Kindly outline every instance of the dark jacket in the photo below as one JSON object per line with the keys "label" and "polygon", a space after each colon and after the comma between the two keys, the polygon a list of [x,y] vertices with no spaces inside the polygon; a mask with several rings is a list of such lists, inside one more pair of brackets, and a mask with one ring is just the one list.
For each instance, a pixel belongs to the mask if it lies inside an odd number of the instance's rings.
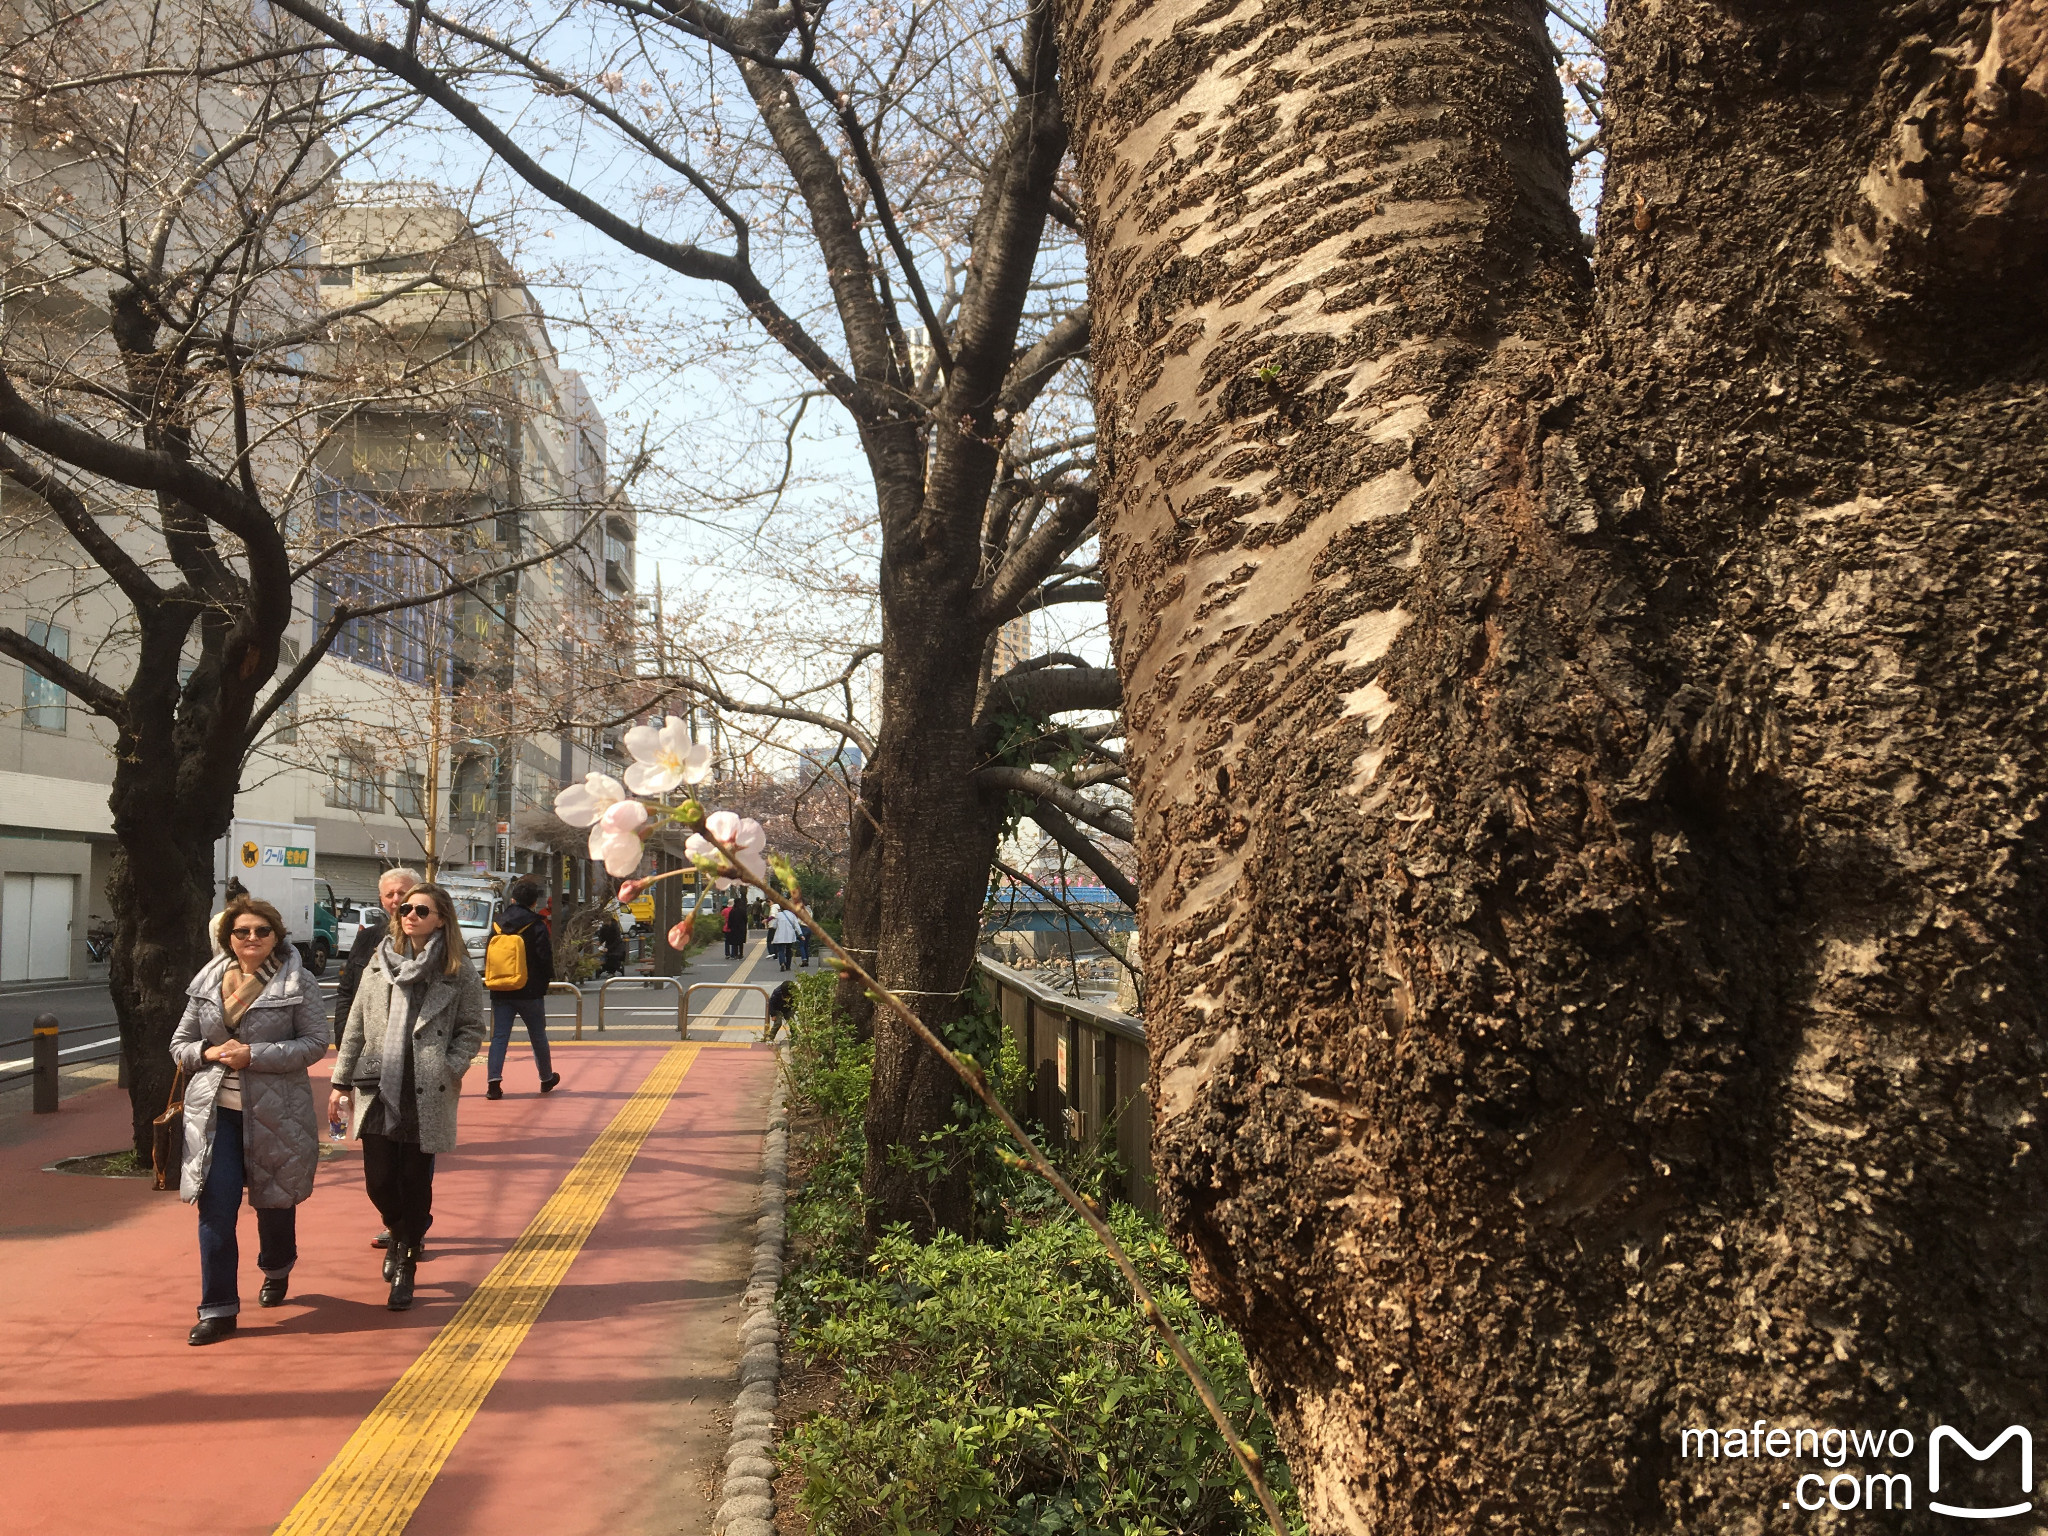
{"label": "dark jacket", "polygon": [[744,938],[747,930],[746,911],[744,903],[736,900],[727,907],[720,930],[729,937]]}
{"label": "dark jacket", "polygon": [[364,909],[357,932],[337,983],[335,1021],[335,1037],[338,1043],[341,1027],[346,1021],[365,968],[386,935],[389,925],[388,917],[380,905]]}
{"label": "dark jacket", "polygon": [[526,943],[527,984],[520,989],[494,989],[490,995],[498,998],[519,999],[544,997],[555,975],[550,934],[546,922],[527,907],[507,905],[496,920],[497,932],[520,936]]}

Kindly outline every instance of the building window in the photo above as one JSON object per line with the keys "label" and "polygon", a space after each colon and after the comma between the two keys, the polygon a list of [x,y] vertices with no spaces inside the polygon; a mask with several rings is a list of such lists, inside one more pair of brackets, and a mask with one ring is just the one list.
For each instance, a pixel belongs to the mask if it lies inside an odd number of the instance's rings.
{"label": "building window", "polygon": [[[61,686],[33,672],[25,670],[23,692],[26,723],[34,729],[60,733],[68,729],[67,694]],[[61,660],[68,660],[68,629],[39,621],[31,621],[27,626],[28,639]]]}
{"label": "building window", "polygon": [[347,748],[333,760],[333,783],[330,803],[335,807],[373,813],[383,810],[383,791],[382,774],[362,748]]}
{"label": "building window", "polygon": [[[316,497],[317,521],[324,540],[360,539],[345,556],[326,565],[315,581],[314,625],[317,633],[340,605],[364,607],[433,590],[444,579],[426,558],[405,552],[401,543],[386,544],[369,535],[392,518],[382,505],[361,493],[329,486]],[[451,649],[447,603],[438,600],[345,622],[327,654],[413,682],[425,682],[438,665],[446,676]]]}
{"label": "building window", "polygon": [[424,798],[424,778],[420,773],[406,768],[397,774],[393,794],[393,812],[399,816],[418,817],[423,814]]}

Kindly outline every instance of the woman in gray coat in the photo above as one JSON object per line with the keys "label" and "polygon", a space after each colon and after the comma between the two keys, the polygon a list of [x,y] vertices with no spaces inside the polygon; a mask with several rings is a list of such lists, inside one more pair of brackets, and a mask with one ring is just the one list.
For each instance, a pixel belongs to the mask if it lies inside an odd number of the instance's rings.
{"label": "woman in gray coat", "polygon": [[467,957],[452,899],[438,885],[415,885],[397,907],[396,935],[386,937],[365,969],[345,1028],[332,1076],[330,1119],[348,1112],[351,1130],[362,1142],[366,1188],[391,1234],[384,1267],[392,1311],[411,1307],[420,1247],[431,1224],[434,1156],[456,1146],[456,1108],[464,1075],[489,1030],[490,1016],[486,990]]}
{"label": "woman in gray coat", "polygon": [[171,1041],[174,1060],[187,1074],[180,1198],[199,1209],[202,1297],[189,1343],[203,1346],[233,1334],[239,1310],[237,1224],[244,1186],[257,1216],[263,1307],[282,1304],[296,1255],[296,1206],[311,1195],[319,1152],[319,1130],[307,1068],[326,1054],[327,1030],[324,1007],[273,906],[245,895],[230,900],[214,931],[222,954],[200,971],[188,988],[188,1005]]}

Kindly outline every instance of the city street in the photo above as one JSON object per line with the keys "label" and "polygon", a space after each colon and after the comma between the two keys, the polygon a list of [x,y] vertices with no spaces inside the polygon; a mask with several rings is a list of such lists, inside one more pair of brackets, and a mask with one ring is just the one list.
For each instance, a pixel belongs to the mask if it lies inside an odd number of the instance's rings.
{"label": "city street", "polygon": [[[757,1038],[765,1018],[764,998],[757,992],[721,988],[755,986],[770,990],[781,978],[762,938],[750,939],[747,957],[737,962],[725,960],[717,947],[697,954],[678,985],[631,976],[582,987],[581,1010],[586,1038],[596,1038],[601,1000],[605,1037],[648,1039],[674,1036],[679,997],[689,989],[693,1038],[730,1039]],[[0,1095],[27,1084],[33,1020],[42,1013],[55,1014],[61,1027],[60,1056],[68,1073],[75,1065],[110,1059],[117,1045],[114,1005],[104,981],[47,985],[0,992]],[[573,1038],[579,1000],[557,992],[546,999],[551,1038]],[[331,1009],[340,967],[337,960],[318,984]],[[523,1042],[524,1032],[515,1026],[515,1042]]]}
{"label": "city street", "polygon": [[[734,993],[697,993],[690,1042],[676,1041],[674,987],[657,1002],[635,981],[608,988],[602,1038],[592,988],[578,1044],[571,998],[550,1015],[562,1088],[538,1095],[522,1031],[515,1034],[503,1102],[486,1102],[477,1070],[465,1080],[458,1149],[438,1160],[434,1226],[413,1311],[386,1311],[356,1146],[328,1147],[313,1198],[299,1210],[299,1260],[284,1307],[257,1309],[254,1223],[243,1217],[241,1330],[204,1351],[186,1346],[199,1279],[193,1211],[146,1182],[54,1173],[56,1160],[124,1145],[128,1103],[110,1084],[86,1087],[50,1117],[0,1112],[0,1248],[14,1284],[18,1346],[0,1394],[0,1475],[11,1489],[10,1531],[95,1536],[163,1526],[217,1532],[594,1533],[646,1529],[705,1531],[725,1440],[721,1417],[738,1385],[738,1303],[748,1272],[763,1127],[778,1054],[746,1043],[758,1020],[722,1006]],[[740,963],[700,959],[684,980],[710,983],[774,972],[757,941]]]}

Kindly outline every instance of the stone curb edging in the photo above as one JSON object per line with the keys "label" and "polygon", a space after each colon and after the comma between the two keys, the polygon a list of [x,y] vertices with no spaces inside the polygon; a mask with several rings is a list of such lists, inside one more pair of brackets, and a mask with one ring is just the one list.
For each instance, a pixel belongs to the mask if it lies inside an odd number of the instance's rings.
{"label": "stone curb edging", "polygon": [[761,1206],[751,1272],[744,1298],[739,1332],[742,1354],[720,1502],[713,1521],[713,1536],[775,1536],[772,1451],[780,1373],[780,1327],[774,1304],[783,1270],[787,1182],[788,1132],[783,1071],[779,1058],[762,1158]]}

